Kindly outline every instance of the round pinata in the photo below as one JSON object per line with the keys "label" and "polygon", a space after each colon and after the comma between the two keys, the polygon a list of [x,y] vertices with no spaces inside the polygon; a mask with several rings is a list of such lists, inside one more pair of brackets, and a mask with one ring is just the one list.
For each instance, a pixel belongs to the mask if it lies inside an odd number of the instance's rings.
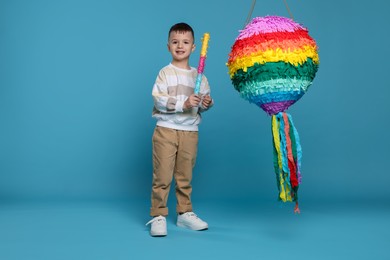
{"label": "round pinata", "polygon": [[[268,114],[272,116],[272,130],[274,150],[274,163],[279,192],[279,198],[283,201],[297,201],[297,193],[299,184],[301,180],[300,163],[302,153],[298,133],[293,124],[291,116],[285,112],[289,107],[297,101],[306,93],[316,74],[319,62],[318,49],[315,41],[310,37],[306,28],[289,18],[277,16],[266,16],[255,18],[241,30],[232,47],[227,64],[233,86],[239,92],[241,97],[259,106]],[[295,211],[299,211],[297,202]]]}

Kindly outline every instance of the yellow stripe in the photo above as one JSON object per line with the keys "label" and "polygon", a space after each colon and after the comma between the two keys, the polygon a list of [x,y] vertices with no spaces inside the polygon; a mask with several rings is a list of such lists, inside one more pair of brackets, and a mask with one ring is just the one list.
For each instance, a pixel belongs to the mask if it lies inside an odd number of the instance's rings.
{"label": "yellow stripe", "polygon": [[286,192],[284,188],[284,184],[283,175],[282,173],[279,174],[280,186],[280,191],[279,196],[282,201],[285,202],[287,201],[287,196]]}
{"label": "yellow stripe", "polygon": [[274,50],[269,48],[269,50],[256,53],[253,53],[249,56],[239,57],[232,61],[227,64],[229,72],[231,78],[237,70],[242,69],[245,73],[247,70],[247,68],[253,66],[255,63],[262,64],[269,62],[278,62],[282,61],[284,62],[294,64],[292,65],[297,66],[306,62],[307,58],[311,58],[315,64],[319,64],[319,58],[316,46],[305,45],[300,49],[296,49],[292,51],[283,51],[282,49],[278,48]]}
{"label": "yellow stripe", "polygon": [[272,118],[272,129],[275,146],[277,153],[278,157],[279,175],[279,181],[280,181],[279,185],[280,189],[279,194],[280,199],[284,202],[288,201],[292,201],[291,192],[289,185],[285,182],[283,174],[282,165],[282,161],[280,148],[279,127],[279,121],[278,123],[275,115],[273,115]]}
{"label": "yellow stripe", "polygon": [[272,118],[272,130],[274,139],[275,147],[277,151],[278,158],[278,162],[279,170],[282,171],[282,163],[280,147],[279,129],[279,123],[278,123],[275,115],[273,115]]}
{"label": "yellow stripe", "polygon": [[208,40],[209,42],[210,37],[209,33],[204,33],[203,39],[202,43],[201,54],[202,57],[206,56],[207,52],[208,44]]}

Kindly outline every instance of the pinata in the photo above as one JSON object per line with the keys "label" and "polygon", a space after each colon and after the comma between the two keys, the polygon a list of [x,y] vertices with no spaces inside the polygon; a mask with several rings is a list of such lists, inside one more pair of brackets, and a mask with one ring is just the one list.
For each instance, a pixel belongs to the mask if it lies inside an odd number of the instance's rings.
{"label": "pinata", "polygon": [[294,212],[299,213],[298,200],[298,189],[301,182],[301,165],[302,151],[298,133],[295,127],[291,115],[285,111],[306,93],[311,85],[317,72],[319,63],[318,48],[316,42],[310,37],[306,28],[289,18],[277,16],[267,16],[263,17],[256,17],[241,30],[232,47],[227,64],[231,80],[234,87],[244,99],[258,106],[271,116],[274,157],[274,166],[279,194],[278,198],[283,202],[292,201],[296,203]]}

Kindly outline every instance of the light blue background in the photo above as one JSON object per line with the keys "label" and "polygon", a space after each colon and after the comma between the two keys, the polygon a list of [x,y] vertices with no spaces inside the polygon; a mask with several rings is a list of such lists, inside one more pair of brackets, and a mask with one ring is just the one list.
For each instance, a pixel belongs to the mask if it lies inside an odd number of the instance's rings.
{"label": "light blue background", "polygon": [[[247,17],[251,1],[123,1],[117,0],[103,1],[3,1],[0,5],[0,198],[44,198],[67,199],[92,198],[149,198],[151,177],[151,137],[155,123],[151,116],[152,102],[151,89],[159,69],[170,62],[170,56],[166,48],[167,32],[172,23],[186,21],[194,27],[198,47],[191,60],[193,67],[197,66],[202,34],[208,31],[211,35],[205,72],[211,84],[215,107],[205,115],[200,131],[199,155],[194,178],[194,197],[276,197],[276,186],[273,170],[270,119],[262,110],[240,98],[231,83],[225,65],[232,45]],[[305,25],[319,46],[320,62],[319,72],[307,94],[289,110],[300,134],[303,148],[303,182],[300,190],[302,199],[332,199],[389,198],[388,184],[390,179],[387,168],[390,141],[387,135],[390,87],[388,80],[390,36],[386,31],[388,3],[383,0],[368,1],[290,1],[290,7],[296,21]],[[252,16],[276,15],[289,16],[282,1],[258,1]]]}
{"label": "light blue background", "polygon": [[[192,58],[192,65],[196,67],[203,31],[211,34],[206,71],[215,101],[215,108],[206,114],[200,130],[201,136],[194,186],[198,191],[195,196],[267,196],[275,192],[272,158],[270,119],[263,111],[239,98],[230,82],[225,64],[232,45],[247,16],[251,2],[199,1],[193,3],[182,1],[5,1],[1,1],[0,84],[0,153],[0,191],[3,198],[92,198],[145,197],[149,195],[151,176],[151,136],[155,122],[151,117],[152,100],[151,88],[159,69],[171,61],[166,47],[167,31],[173,23],[184,21],[194,26],[198,48]],[[314,198],[346,198],[389,197],[388,184],[390,180],[386,165],[390,143],[387,135],[390,87],[387,76],[390,40],[385,31],[388,4],[383,1],[358,2],[350,1],[299,1],[290,4],[295,19],[306,26],[318,45],[321,62],[319,71],[313,85],[305,96],[289,110],[301,135],[303,150],[303,180],[300,196]],[[274,14],[289,16],[282,1],[258,1],[252,17]]]}
{"label": "light blue background", "polygon": [[[388,31],[390,2],[382,0],[362,1],[288,1],[295,20],[305,25],[319,46],[320,68],[312,86],[306,95],[289,110],[300,134],[303,148],[303,181],[300,187],[301,216],[292,215],[292,204],[276,203],[277,191],[273,169],[270,118],[262,110],[240,98],[230,81],[225,64],[232,45],[247,17],[252,1],[228,1],[218,0],[178,1],[83,0],[55,1],[0,0],[0,259],[4,260],[169,259],[356,259],[389,259],[388,247],[390,207],[389,172],[388,168],[390,140],[388,136],[390,104],[389,64],[390,38]],[[215,107],[205,114],[201,127],[198,160],[195,170],[193,199],[196,212],[210,224],[207,232],[193,232],[175,227],[175,213],[168,216],[168,237],[161,239],[152,239],[144,225],[149,219],[149,199],[152,173],[151,140],[155,122],[151,117],[152,106],[151,89],[159,70],[171,61],[166,47],[167,33],[171,25],[182,21],[191,24],[195,30],[198,48],[191,59],[192,66],[197,67],[202,33],[209,32],[211,36],[205,72],[211,84]],[[252,16],[276,15],[289,16],[283,1],[258,1]],[[174,208],[174,196],[170,196],[170,208]]]}
{"label": "light blue background", "polygon": [[[171,60],[166,47],[167,31],[173,23],[184,21],[194,26],[198,48],[192,58],[192,64],[196,68],[203,32],[211,33],[206,72],[211,84],[215,107],[205,115],[200,132],[201,136],[198,161],[195,172],[194,187],[198,197],[275,196],[276,188],[272,165],[270,118],[260,109],[240,98],[230,83],[225,64],[233,42],[246,19],[251,2],[202,1],[191,2],[181,1],[0,1],[0,123],[0,190],[2,198],[104,198],[149,197],[151,176],[151,136],[155,122],[151,117],[152,102],[151,89],[159,69]],[[299,1],[289,3],[295,20],[307,26],[311,36],[317,41],[321,62],[319,71],[309,92],[289,110],[301,135],[303,150],[303,182],[301,186],[301,198],[325,199],[330,198],[389,198],[388,184],[390,180],[386,165],[389,154],[388,120],[390,87],[388,80],[388,64],[390,40],[385,28],[388,2],[377,1]],[[282,1],[258,1],[252,17],[273,14],[289,16]]]}

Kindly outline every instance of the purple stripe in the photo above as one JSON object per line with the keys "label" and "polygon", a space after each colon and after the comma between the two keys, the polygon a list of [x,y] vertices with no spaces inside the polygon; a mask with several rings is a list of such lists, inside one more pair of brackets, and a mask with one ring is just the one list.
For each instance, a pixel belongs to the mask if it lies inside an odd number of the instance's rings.
{"label": "purple stripe", "polygon": [[288,109],[291,105],[295,103],[295,100],[289,100],[287,101],[277,102],[273,102],[260,105],[260,106],[264,111],[270,115],[272,115],[276,114],[280,112],[283,112]]}

